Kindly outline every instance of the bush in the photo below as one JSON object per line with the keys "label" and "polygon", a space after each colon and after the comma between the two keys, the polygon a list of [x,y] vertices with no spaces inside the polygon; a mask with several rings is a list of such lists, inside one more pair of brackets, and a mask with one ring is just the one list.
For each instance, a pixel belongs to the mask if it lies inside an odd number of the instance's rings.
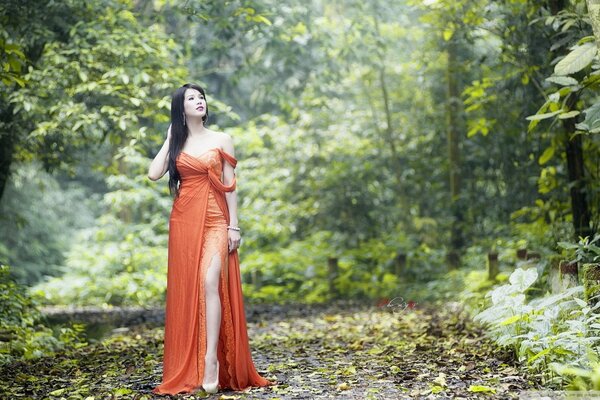
{"label": "bush", "polygon": [[517,268],[511,275],[507,284],[496,287],[485,296],[491,300],[489,305],[474,317],[475,321],[485,323],[489,330],[488,335],[501,346],[512,348],[519,361],[526,362],[529,368],[542,374],[548,384],[559,384],[572,370],[563,369],[567,365],[591,373],[598,356],[589,357],[595,354],[600,338],[598,334],[600,315],[596,314],[598,306],[592,307],[580,298],[583,292],[583,286],[576,286],[558,294],[528,299],[529,291],[538,278],[538,271],[534,268],[523,269]]}
{"label": "bush", "polygon": [[101,214],[89,228],[79,230],[73,238],[73,243],[65,258],[62,276],[51,278],[32,287],[30,292],[46,304],[62,305],[133,306],[157,306],[164,303],[167,271],[168,219],[173,200],[166,195],[167,188],[163,185],[161,190],[157,190],[154,183],[146,178],[147,159],[133,149],[128,149],[128,155],[122,163],[129,174],[119,173],[107,177],[108,192],[103,197]]}
{"label": "bush", "polygon": [[19,359],[32,359],[54,354],[69,347],[79,347],[88,345],[82,338],[83,325],[75,324],[68,326],[59,325],[54,330],[44,325],[43,316],[38,309],[39,305],[36,300],[28,296],[26,288],[19,285],[11,279],[9,266],[0,264],[0,365],[8,364]]}

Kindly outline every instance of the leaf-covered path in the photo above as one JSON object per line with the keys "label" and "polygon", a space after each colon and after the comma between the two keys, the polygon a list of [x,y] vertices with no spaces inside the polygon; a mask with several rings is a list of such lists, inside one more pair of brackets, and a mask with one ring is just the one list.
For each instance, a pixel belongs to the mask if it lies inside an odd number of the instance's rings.
{"label": "leaf-covered path", "polygon": [[[234,399],[324,399],[328,398],[369,399],[518,398],[521,390],[533,390],[540,385],[527,379],[526,372],[513,362],[510,355],[495,348],[454,304],[436,307],[417,304],[415,308],[363,306],[333,306],[313,315],[272,317],[259,323],[249,322],[248,327],[254,361],[260,374],[277,382],[276,386],[253,388],[245,392],[221,391],[212,398]],[[169,397],[153,395],[150,391],[160,381],[163,327],[138,326],[125,332],[115,334],[99,343],[85,347],[73,353],[27,363],[17,363],[0,371],[4,379],[0,387],[0,398],[45,398],[86,399],[121,398],[144,399]],[[173,397],[183,399],[211,397],[203,392]]]}

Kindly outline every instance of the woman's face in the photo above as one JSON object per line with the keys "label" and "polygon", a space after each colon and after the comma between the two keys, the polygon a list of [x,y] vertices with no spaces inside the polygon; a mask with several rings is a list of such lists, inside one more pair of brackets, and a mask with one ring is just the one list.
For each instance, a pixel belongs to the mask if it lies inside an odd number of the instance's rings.
{"label": "woman's face", "polygon": [[192,88],[188,88],[185,92],[184,101],[184,111],[186,115],[186,118],[193,117],[198,117],[202,118],[206,113],[206,101],[202,93],[197,90]]}

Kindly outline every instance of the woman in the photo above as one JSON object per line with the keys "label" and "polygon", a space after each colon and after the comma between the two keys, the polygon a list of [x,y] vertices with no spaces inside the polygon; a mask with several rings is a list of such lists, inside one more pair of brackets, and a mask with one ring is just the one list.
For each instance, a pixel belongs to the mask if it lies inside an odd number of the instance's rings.
{"label": "woman", "polygon": [[205,127],[208,111],[204,90],[196,84],[185,84],[173,94],[171,106],[171,122],[165,143],[150,165],[148,175],[151,180],[158,180],[169,170],[169,191],[175,195],[169,223],[168,265],[163,372],[162,383],[152,390],[155,394],[175,394],[183,392],[194,392],[201,387],[207,392],[216,393],[219,387],[241,390],[251,386],[265,386],[274,384],[258,374],[252,361],[247,334],[237,249],[241,240],[238,226],[235,169],[237,162],[231,137],[227,134],[210,130]]}

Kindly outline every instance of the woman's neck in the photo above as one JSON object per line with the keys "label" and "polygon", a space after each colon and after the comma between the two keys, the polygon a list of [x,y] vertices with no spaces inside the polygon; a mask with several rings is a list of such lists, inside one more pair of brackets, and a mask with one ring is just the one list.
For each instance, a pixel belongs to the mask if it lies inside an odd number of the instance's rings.
{"label": "woman's neck", "polygon": [[203,122],[201,118],[197,118],[199,119],[189,119],[186,121],[189,131],[190,136],[201,136],[207,133],[208,133],[208,129],[205,127]]}

